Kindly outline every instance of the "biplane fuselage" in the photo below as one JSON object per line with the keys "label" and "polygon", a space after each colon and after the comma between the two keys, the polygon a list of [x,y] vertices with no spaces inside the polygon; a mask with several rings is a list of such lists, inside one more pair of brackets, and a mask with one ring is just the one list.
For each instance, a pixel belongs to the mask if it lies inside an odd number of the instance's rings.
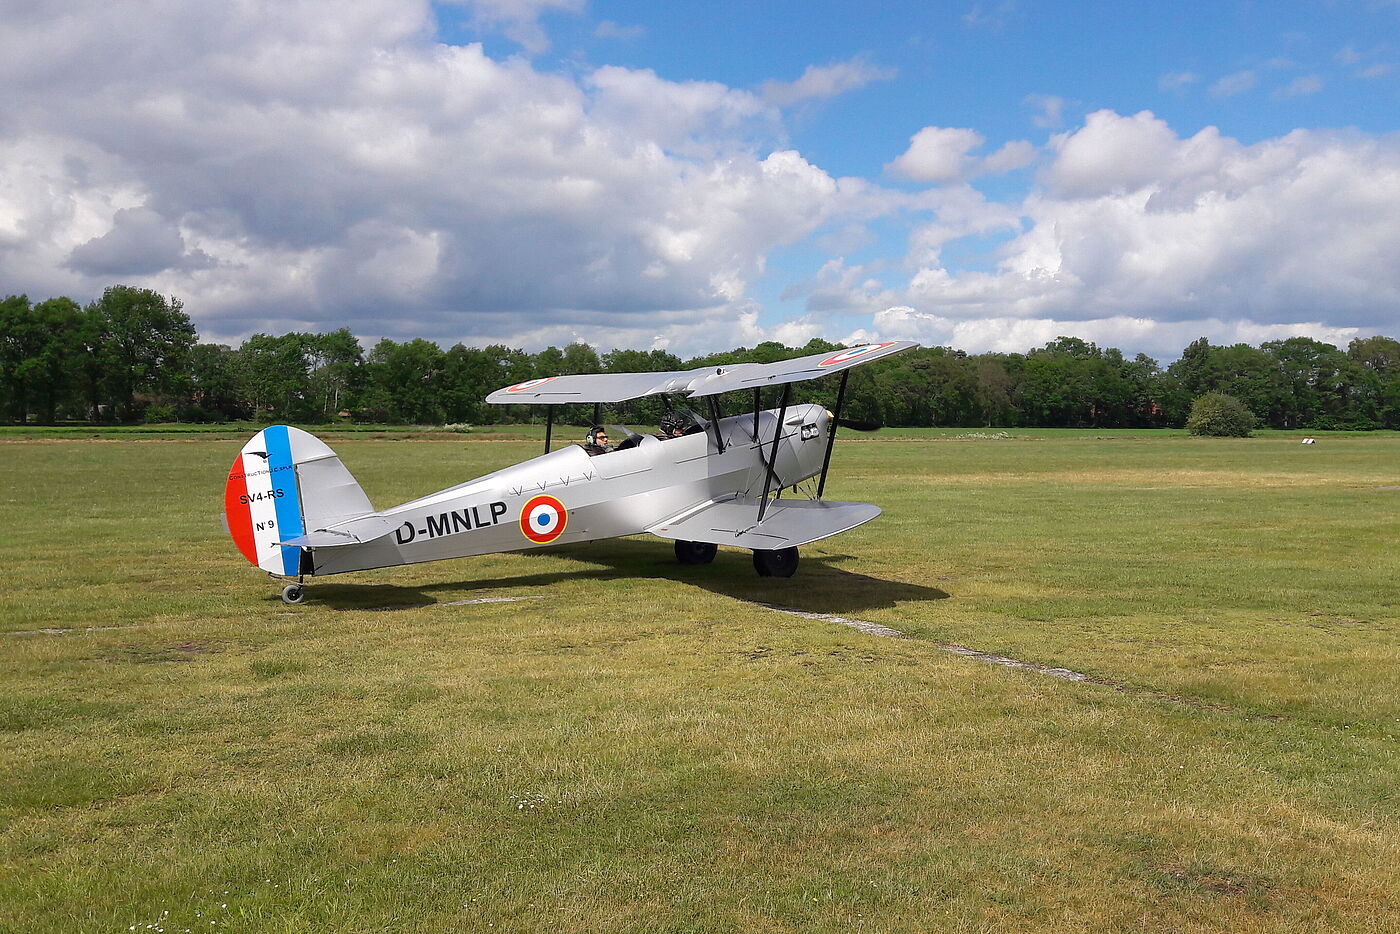
{"label": "biplane fuselage", "polygon": [[[637,446],[591,457],[576,443],[375,515],[392,523],[392,531],[364,544],[312,548],[313,573],[317,575],[582,542],[647,532],[702,505],[743,501],[760,496],[765,482],[764,460],[772,444],[778,412],[760,412],[758,436],[753,435],[753,413],[722,419],[718,424],[725,448],[717,451],[714,428],[667,440],[645,435]],[[820,405],[789,407],[779,442],[774,488],[792,485],[820,473],[830,418]],[[558,505],[546,502],[531,525],[530,506],[542,497],[551,497]],[[757,502],[747,510],[751,525],[757,525]]]}
{"label": "biplane fuselage", "polygon": [[[287,602],[301,601],[300,578],[650,533],[676,542],[676,558],[688,564],[709,563],[720,544],[753,549],[755,569],[763,576],[790,576],[796,568],[798,547],[845,531],[880,515],[875,505],[821,499],[846,382],[843,374],[835,415],[818,405],[788,405],[790,384],[827,375],[916,346],[909,342],[888,342],[770,364],[747,364],[670,373],[602,374],[537,378],[496,391],[486,401],[554,406],[579,402],[608,403],[662,393],[709,399],[711,419],[694,414],[692,433],[666,439],[632,434],[618,449],[594,457],[575,444],[547,451],[536,458],[379,512],[332,450],[309,433],[282,424],[259,431],[243,448],[229,472],[224,510],[235,545],[252,563],[275,575],[298,579],[282,593]],[[754,410],[721,419],[715,397],[724,392],[752,392]],[[783,386],[782,406],[762,411],[757,404],[764,387]],[[821,474],[821,480],[803,495],[795,485]]]}

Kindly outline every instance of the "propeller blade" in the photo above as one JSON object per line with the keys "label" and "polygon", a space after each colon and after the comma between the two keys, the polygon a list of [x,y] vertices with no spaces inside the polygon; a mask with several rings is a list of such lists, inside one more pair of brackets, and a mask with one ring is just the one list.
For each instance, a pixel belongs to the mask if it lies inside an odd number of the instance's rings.
{"label": "propeller blade", "polygon": [[885,426],[876,423],[842,418],[837,420],[839,426],[847,429],[864,432],[872,432],[878,430]]}

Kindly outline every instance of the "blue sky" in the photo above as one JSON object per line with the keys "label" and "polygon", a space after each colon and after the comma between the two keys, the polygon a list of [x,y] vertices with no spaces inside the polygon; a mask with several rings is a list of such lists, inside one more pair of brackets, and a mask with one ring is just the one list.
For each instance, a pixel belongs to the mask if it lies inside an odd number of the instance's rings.
{"label": "blue sky", "polygon": [[[874,176],[915,131],[928,124],[975,127],[993,143],[1035,134],[1036,97],[1064,100],[1060,130],[1090,111],[1106,108],[1125,114],[1149,108],[1185,136],[1212,124],[1247,144],[1302,127],[1353,127],[1382,134],[1396,129],[1399,100],[1393,64],[1400,59],[1400,4],[1377,0],[1139,3],[990,0],[949,3],[808,3],[773,0],[759,5],[682,1],[662,4],[594,3],[582,14],[557,11],[542,17],[553,44],[537,64],[560,71],[607,64],[652,70],[672,81],[717,81],[733,87],[760,89],[767,80],[795,80],[808,67],[859,58],[896,74],[798,115],[787,125],[791,144],[834,174]],[[457,20],[442,31],[447,41],[483,41],[496,56],[517,53],[518,45]],[[1251,73],[1255,85],[1237,93],[1210,90],[1221,79]],[[1288,93],[1293,81],[1316,76],[1321,90]],[[601,22],[615,23],[624,36],[596,35]],[[1387,68],[1386,81],[1363,77],[1367,68]]]}
{"label": "blue sky", "polygon": [[153,0],[136,11],[97,0],[39,0],[7,12],[0,61],[9,95],[0,104],[0,291],[89,297],[117,280],[178,294],[207,339],[235,342],[253,332],[350,327],[359,335],[540,346],[584,340],[599,346],[665,347],[686,354],[764,340],[910,338],[978,350],[1024,350],[1064,333],[1168,359],[1194,337],[1253,343],[1297,333],[1337,342],[1400,328],[1400,1],[1358,0],[1152,4],[984,0],[938,3],[631,3],[578,0],[360,0],[246,4]]}

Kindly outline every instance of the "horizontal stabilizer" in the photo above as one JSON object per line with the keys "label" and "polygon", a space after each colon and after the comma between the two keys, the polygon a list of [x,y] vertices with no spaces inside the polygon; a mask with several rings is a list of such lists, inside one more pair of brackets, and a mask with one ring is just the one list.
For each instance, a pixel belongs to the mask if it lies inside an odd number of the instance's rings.
{"label": "horizontal stabilizer", "polygon": [[397,527],[396,523],[379,516],[366,516],[343,524],[337,529],[320,529],[292,538],[281,540],[276,544],[292,547],[319,548],[361,544],[381,538],[393,531]]}
{"label": "horizontal stabilizer", "polygon": [[863,503],[781,499],[770,501],[762,522],[758,522],[759,497],[743,497],[705,505],[697,510],[690,510],[645,530],[661,538],[709,543],[768,550],[800,546],[841,533],[876,518],[882,512],[878,506]]}

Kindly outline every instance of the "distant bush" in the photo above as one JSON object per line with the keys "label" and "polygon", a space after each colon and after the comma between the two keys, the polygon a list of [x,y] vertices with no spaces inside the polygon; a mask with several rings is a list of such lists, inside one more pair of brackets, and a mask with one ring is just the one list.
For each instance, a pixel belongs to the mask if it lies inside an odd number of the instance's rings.
{"label": "distant bush", "polygon": [[1191,434],[1201,436],[1230,437],[1250,437],[1256,418],[1241,401],[1232,396],[1218,392],[1210,392],[1199,397],[1193,402],[1186,425]]}
{"label": "distant bush", "polygon": [[179,411],[176,405],[160,403],[147,406],[144,412],[144,422],[148,424],[158,424],[171,423],[179,421]]}
{"label": "distant bush", "polygon": [[1366,416],[1359,416],[1352,418],[1340,418],[1328,415],[1324,415],[1308,420],[1302,427],[1317,431],[1371,431],[1378,430],[1383,427],[1378,421]]}
{"label": "distant bush", "polygon": [[351,409],[351,420],[358,424],[391,424],[397,421],[386,406],[365,406]]}
{"label": "distant bush", "polygon": [[[183,404],[177,407],[177,414],[174,420],[182,423],[203,424],[223,422],[229,421],[223,412],[201,406],[190,404]],[[148,409],[147,420],[150,421],[150,414]]]}

